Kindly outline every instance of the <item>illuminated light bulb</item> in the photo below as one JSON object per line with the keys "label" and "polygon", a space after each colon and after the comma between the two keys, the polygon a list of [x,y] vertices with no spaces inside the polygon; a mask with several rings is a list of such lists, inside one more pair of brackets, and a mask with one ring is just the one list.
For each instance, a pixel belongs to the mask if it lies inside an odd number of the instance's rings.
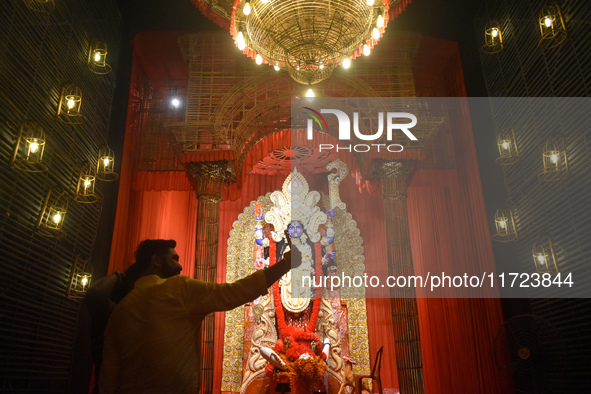
{"label": "illuminated light bulb", "polygon": [[309,87],[308,91],[307,89],[306,97],[309,98],[314,98],[314,93],[311,87]]}
{"label": "illuminated light bulb", "polygon": [[30,152],[33,153],[37,152],[37,151],[39,147],[37,140],[38,139],[33,139],[31,143],[30,144]]}
{"label": "illuminated light bulb", "polygon": [[250,3],[251,2],[247,1],[244,7],[243,11],[245,15],[249,15],[251,12],[251,8]]}
{"label": "illuminated light bulb", "polygon": [[320,64],[319,69],[323,69],[324,67],[324,65],[322,64]]}
{"label": "illuminated light bulb", "polygon": [[245,48],[246,47],[243,33],[240,31],[237,36],[236,39],[238,47],[240,50],[244,50]]}
{"label": "illuminated light bulb", "polygon": [[555,153],[553,153],[550,158],[553,163],[556,164],[557,164],[558,160],[558,155]]}
{"label": "illuminated light bulb", "polygon": [[101,60],[101,56],[99,52],[95,52],[94,60],[95,62],[99,62]]}
{"label": "illuminated light bulb", "polygon": [[274,66],[275,71],[280,71],[280,67],[277,65]]}
{"label": "illuminated light bulb", "polygon": [[376,40],[380,38],[380,33],[378,28],[376,27],[377,28],[373,28],[372,35],[373,39],[377,39]]}
{"label": "illuminated light bulb", "polygon": [[365,56],[369,56],[370,54],[370,49],[368,45],[366,43],[363,47],[363,53]]}
{"label": "illuminated light bulb", "polygon": [[545,263],[546,258],[545,257],[542,253],[539,253],[537,257],[538,262],[541,264]]}
{"label": "illuminated light bulb", "polygon": [[110,161],[111,160],[107,157],[106,157],[102,159],[104,160],[103,161],[104,167],[107,167],[109,165]]}
{"label": "illuminated light bulb", "polygon": [[351,62],[349,58],[348,58],[344,60],[342,64],[345,69],[348,69],[350,66]]}
{"label": "illuminated light bulb", "polygon": [[67,104],[68,109],[70,109],[74,108],[75,104],[74,100],[70,99],[68,99]]}
{"label": "illuminated light bulb", "polygon": [[260,1],[264,4],[268,3],[268,0],[262,0]]}
{"label": "illuminated light bulb", "polygon": [[380,13],[376,21],[376,25],[379,29],[380,28],[384,26],[384,18]]}
{"label": "illuminated light bulb", "polygon": [[502,144],[502,147],[506,150],[508,149],[509,145],[510,144],[506,141],[505,140]]}
{"label": "illuminated light bulb", "polygon": [[367,0],[367,5],[369,6],[373,6],[374,4],[374,0]]}
{"label": "illuminated light bulb", "polygon": [[87,277],[83,277],[81,281],[82,286],[84,287],[86,286],[88,282],[88,278]]}
{"label": "illuminated light bulb", "polygon": [[495,37],[495,39],[498,35],[498,28],[497,30],[496,28],[492,30],[492,37]]}
{"label": "illuminated light bulb", "polygon": [[91,183],[90,179],[87,177],[84,182],[84,188],[85,190],[90,187]]}
{"label": "illuminated light bulb", "polygon": [[257,65],[261,65],[263,61],[262,56],[259,54],[257,54],[255,60]]}
{"label": "illuminated light bulb", "polygon": [[545,26],[547,27],[551,27],[552,25],[552,18],[551,20],[550,16],[547,16],[544,21]]}
{"label": "illuminated light bulb", "polygon": [[59,212],[57,212],[53,217],[52,219],[55,224],[59,224],[61,220],[61,213]]}
{"label": "illuminated light bulb", "polygon": [[506,225],[506,220],[501,220],[499,223],[500,227],[503,229],[505,229]]}
{"label": "illuminated light bulb", "polygon": [[173,98],[171,101],[171,105],[175,107],[176,108],[178,108],[180,105],[180,100],[177,98]]}

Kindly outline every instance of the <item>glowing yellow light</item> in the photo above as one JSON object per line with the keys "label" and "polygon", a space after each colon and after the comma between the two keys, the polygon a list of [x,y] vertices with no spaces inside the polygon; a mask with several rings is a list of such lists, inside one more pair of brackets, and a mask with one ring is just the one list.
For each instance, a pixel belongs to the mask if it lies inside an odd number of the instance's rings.
{"label": "glowing yellow light", "polygon": [[538,253],[537,258],[538,262],[541,264],[545,263],[546,258],[544,254],[540,253]]}
{"label": "glowing yellow light", "polygon": [[376,21],[376,25],[379,29],[380,28],[384,26],[384,18],[380,13]]}
{"label": "glowing yellow light", "polygon": [[363,47],[363,53],[365,56],[369,56],[370,54],[370,49],[368,45],[366,43]]}
{"label": "glowing yellow light", "polygon": [[109,165],[110,161],[111,160],[107,157],[106,157],[102,159],[104,160],[103,161],[104,167],[107,167]]}
{"label": "glowing yellow light", "polygon": [[277,65],[274,66],[275,71],[280,71],[280,67]]}
{"label": "glowing yellow light", "polygon": [[97,51],[96,53],[95,51],[94,60],[95,62],[99,62],[101,59],[101,54]]}
{"label": "glowing yellow light", "polygon": [[372,34],[373,39],[377,39],[376,40],[380,38],[380,33],[378,28],[377,27],[373,29]]}
{"label": "glowing yellow light", "polygon": [[351,62],[349,58],[348,58],[344,60],[342,64],[345,69],[348,69],[350,66]]}
{"label": "glowing yellow light", "polygon": [[37,152],[37,151],[39,147],[37,140],[38,139],[33,139],[30,144],[30,152],[33,153]]}
{"label": "glowing yellow light", "polygon": [[238,47],[240,50],[244,50],[245,48],[246,47],[243,33],[240,31],[237,36],[236,39]]}
{"label": "glowing yellow light", "polygon": [[175,107],[176,108],[178,108],[180,105],[180,100],[177,98],[173,98],[171,101],[171,105]]}
{"label": "glowing yellow light", "polygon": [[502,146],[505,150],[508,150],[509,146],[509,142],[507,141],[503,141]]}
{"label": "glowing yellow light", "polygon": [[245,6],[244,7],[243,11],[245,15],[249,15],[251,13],[251,9],[250,2],[246,2]]}
{"label": "glowing yellow light", "polygon": [[324,65],[322,64],[320,64],[319,69],[323,69],[324,67]]}
{"label": "glowing yellow light", "polygon": [[552,25],[552,20],[550,16],[547,16],[544,21],[545,26],[547,27],[551,27]]}
{"label": "glowing yellow light", "polygon": [[257,54],[257,55],[255,59],[257,65],[261,65],[263,61],[263,60],[260,54]]}
{"label": "glowing yellow light", "polygon": [[493,30],[492,28],[492,37],[495,37],[495,39],[498,35],[498,29],[494,28]]}
{"label": "glowing yellow light", "polygon": [[503,230],[506,226],[506,220],[502,220],[499,223],[499,225]]}
{"label": "glowing yellow light", "polygon": [[369,6],[373,6],[374,4],[374,0],[367,0],[367,5]]}
{"label": "glowing yellow light", "polygon": [[72,99],[68,99],[67,104],[68,109],[70,109],[74,108],[75,104],[75,101]]}
{"label": "glowing yellow light", "polygon": [[314,93],[312,89],[313,88],[309,88],[307,91],[306,96],[308,98],[314,98]]}
{"label": "glowing yellow light", "polygon": [[558,160],[558,155],[555,153],[553,153],[550,158],[553,163],[556,164],[557,164]]}
{"label": "glowing yellow light", "polygon": [[53,217],[52,219],[55,224],[59,224],[61,220],[61,213],[58,211]]}
{"label": "glowing yellow light", "polygon": [[90,188],[91,183],[90,179],[87,177],[84,182],[84,187],[85,191],[89,186]]}
{"label": "glowing yellow light", "polygon": [[264,4],[268,3],[268,0],[262,0],[260,1]]}
{"label": "glowing yellow light", "polygon": [[82,286],[84,287],[86,286],[88,282],[88,278],[87,277],[83,277],[81,281]]}

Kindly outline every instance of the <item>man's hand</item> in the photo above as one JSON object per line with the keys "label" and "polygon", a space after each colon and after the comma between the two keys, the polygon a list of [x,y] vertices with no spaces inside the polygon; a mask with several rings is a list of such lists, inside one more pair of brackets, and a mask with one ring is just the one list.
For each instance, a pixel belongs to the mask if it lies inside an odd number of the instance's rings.
{"label": "man's hand", "polygon": [[296,268],[300,266],[302,262],[302,257],[301,253],[297,247],[293,247],[291,241],[290,235],[286,229],[284,233],[286,238],[286,239],[289,246],[290,250],[284,253],[283,257],[292,268]]}

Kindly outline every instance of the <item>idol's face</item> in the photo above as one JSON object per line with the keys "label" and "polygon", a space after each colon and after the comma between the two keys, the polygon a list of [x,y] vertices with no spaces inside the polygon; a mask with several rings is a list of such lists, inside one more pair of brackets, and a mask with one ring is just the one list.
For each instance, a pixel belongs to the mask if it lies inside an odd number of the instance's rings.
{"label": "idol's face", "polygon": [[303,226],[300,222],[295,221],[291,223],[290,223],[288,227],[288,232],[291,238],[295,239],[299,239],[302,235],[304,231],[304,227]]}

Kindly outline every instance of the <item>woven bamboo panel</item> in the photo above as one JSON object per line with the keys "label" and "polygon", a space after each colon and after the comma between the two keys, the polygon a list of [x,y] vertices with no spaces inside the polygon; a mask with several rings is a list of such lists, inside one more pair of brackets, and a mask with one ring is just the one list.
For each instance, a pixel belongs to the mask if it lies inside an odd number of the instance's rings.
{"label": "woven bamboo panel", "polygon": [[[90,39],[97,38],[109,43],[108,63],[115,68],[120,37],[120,18],[113,0],[99,1],[70,2],[56,1],[56,8],[49,14],[37,13],[27,8],[21,0],[5,0],[0,3],[0,110],[2,121],[0,139],[0,184],[0,247],[3,251],[0,263],[0,317],[1,322],[0,392],[68,392],[79,301],[65,297],[71,268],[78,253],[88,258],[93,248],[101,212],[101,204],[77,204],[72,198],[76,190],[79,167],[84,160],[97,163],[99,146],[106,143],[115,78],[115,74],[95,75],[86,66]],[[40,123],[46,134],[46,145],[43,159],[50,171],[43,173],[26,173],[8,166],[19,126],[25,119]],[[47,238],[37,233],[35,227],[45,196],[51,186],[59,186],[68,194],[70,201],[64,224],[65,239]],[[74,82],[83,92],[81,111],[88,120],[83,124],[74,126],[61,123],[55,116],[62,85]],[[100,193],[101,186],[98,182],[96,189]]]}
{"label": "woven bamboo panel", "polygon": [[[497,133],[513,126],[521,161],[498,170],[503,171],[510,204],[514,209],[519,238],[516,242],[520,272],[533,272],[532,245],[540,234],[545,233],[551,236],[555,246],[558,265],[561,271],[572,272],[575,280],[586,284],[591,283],[591,275],[588,265],[591,260],[591,209],[589,198],[591,191],[591,135],[587,116],[572,102],[553,100],[552,97],[589,97],[591,93],[591,63],[589,18],[591,14],[591,3],[585,1],[563,0],[559,2],[568,32],[567,40],[553,50],[537,47],[540,36],[537,18],[545,1],[529,0],[514,2],[486,1],[475,23],[480,44],[484,44],[484,25],[490,19],[500,20],[505,50],[495,55],[480,54],[489,95],[495,97],[548,97],[544,99],[527,101],[527,105],[514,106],[507,100],[494,100],[491,108]],[[563,336],[568,354],[566,369],[560,389],[561,393],[583,392],[591,386],[591,377],[587,371],[591,361],[591,300],[530,299],[533,312],[553,324]],[[565,140],[571,176],[559,182],[540,182],[536,175],[542,171],[542,151],[546,140],[551,137]],[[548,293],[533,293],[540,298]]]}

